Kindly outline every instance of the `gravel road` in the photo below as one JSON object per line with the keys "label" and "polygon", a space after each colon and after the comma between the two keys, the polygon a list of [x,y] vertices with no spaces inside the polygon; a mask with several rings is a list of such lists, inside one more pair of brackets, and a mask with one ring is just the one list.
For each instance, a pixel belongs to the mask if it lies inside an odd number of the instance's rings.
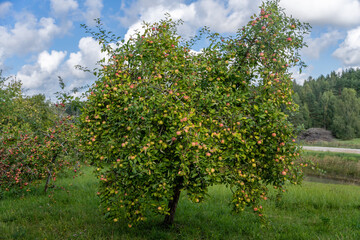
{"label": "gravel road", "polygon": [[304,151],[305,150],[316,151],[325,151],[334,152],[349,153],[353,153],[360,154],[360,149],[355,149],[343,148],[325,147],[319,147],[307,146],[303,146]]}

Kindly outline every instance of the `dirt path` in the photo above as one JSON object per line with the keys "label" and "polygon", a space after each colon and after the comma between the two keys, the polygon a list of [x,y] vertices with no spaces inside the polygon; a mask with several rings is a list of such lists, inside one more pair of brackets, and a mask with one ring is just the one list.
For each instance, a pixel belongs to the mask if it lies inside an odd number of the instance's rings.
{"label": "dirt path", "polygon": [[316,151],[327,151],[332,152],[349,153],[353,153],[360,154],[360,149],[355,149],[343,148],[325,147],[319,147],[307,146],[303,146],[304,151],[305,150]]}

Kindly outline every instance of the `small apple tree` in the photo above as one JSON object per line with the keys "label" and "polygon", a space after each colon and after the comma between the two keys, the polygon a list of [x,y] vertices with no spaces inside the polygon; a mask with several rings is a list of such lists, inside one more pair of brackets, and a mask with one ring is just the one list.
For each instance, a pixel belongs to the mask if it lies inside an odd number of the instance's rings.
{"label": "small apple tree", "polygon": [[[210,45],[197,54],[192,53],[188,44],[176,32],[177,23],[168,18],[152,25],[144,23],[144,31],[112,51],[108,44],[104,44],[104,50],[108,50],[112,55],[108,63],[97,73],[98,79],[90,90],[81,119],[82,136],[84,140],[84,148],[95,166],[101,183],[99,193],[106,215],[115,222],[123,215],[128,219],[130,227],[138,221],[145,220],[147,210],[164,215],[166,224],[172,224],[181,191],[186,190],[189,198],[194,202],[201,202],[206,194],[208,187],[215,184],[225,184],[231,188],[233,193],[232,206],[235,211],[242,211],[249,205],[259,216],[263,215],[261,201],[267,198],[267,186],[282,189],[287,180],[296,184],[302,177],[301,169],[293,162],[299,155],[299,149],[294,140],[294,129],[287,119],[286,110],[295,111],[296,107],[292,101],[291,78],[289,68],[300,64],[298,50],[304,46],[303,37],[308,31],[308,25],[286,16],[276,0],[263,3],[259,16],[253,16],[251,21],[233,37],[224,38],[217,34],[208,34]],[[104,40],[98,33],[97,37],[103,44]]]}
{"label": "small apple tree", "polygon": [[6,82],[4,78],[0,83],[0,111],[1,109],[0,124],[0,196],[3,192],[18,189],[26,189],[33,183],[46,178],[46,181],[44,190],[47,191],[51,179],[55,181],[57,173],[63,170],[67,167],[72,168],[76,167],[79,159],[75,158],[78,152],[76,147],[78,144],[77,136],[78,130],[73,118],[65,114],[65,107],[64,103],[54,105],[45,101],[45,97],[41,95],[26,97],[21,94],[21,83],[17,81]]}
{"label": "small apple tree", "polygon": [[55,182],[57,173],[63,170],[67,167],[73,167],[76,160],[72,161],[66,156],[73,151],[75,144],[75,125],[71,124],[70,117],[66,117],[58,121],[55,126],[44,131],[40,135],[33,132],[20,130],[16,127],[9,128],[5,127],[3,134],[0,138],[0,158],[0,191],[7,191],[15,189],[25,189],[33,183],[46,178],[44,190],[47,191],[51,179]]}

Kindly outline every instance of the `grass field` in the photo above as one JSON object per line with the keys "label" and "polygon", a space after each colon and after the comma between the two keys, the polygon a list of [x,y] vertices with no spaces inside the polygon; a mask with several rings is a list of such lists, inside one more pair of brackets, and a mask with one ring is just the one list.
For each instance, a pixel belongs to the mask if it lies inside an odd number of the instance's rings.
{"label": "grass field", "polygon": [[179,203],[174,226],[168,229],[161,226],[162,217],[150,217],[148,221],[136,227],[129,229],[125,223],[121,221],[114,223],[105,221],[98,208],[99,201],[96,195],[97,182],[90,168],[86,167],[83,175],[74,179],[70,176],[59,180],[55,183],[66,190],[60,188],[54,189],[50,197],[42,192],[41,186],[21,198],[12,197],[5,195],[0,202],[0,239],[307,239],[360,239],[360,187],[352,185],[339,185],[305,182],[300,186],[289,186],[281,201],[275,201],[275,191],[269,200],[264,203],[269,222],[266,227],[262,226],[256,216],[249,210],[239,215],[231,214],[228,202],[231,197],[231,191],[223,186],[214,186],[209,190],[210,198],[203,204],[192,204],[183,193]]}
{"label": "grass field", "polygon": [[348,148],[352,148],[359,149],[360,147],[360,138],[355,138],[357,139],[347,140],[335,140],[330,142],[324,141],[318,141],[310,143],[311,142],[302,142],[303,145],[310,146],[314,146],[331,147]]}

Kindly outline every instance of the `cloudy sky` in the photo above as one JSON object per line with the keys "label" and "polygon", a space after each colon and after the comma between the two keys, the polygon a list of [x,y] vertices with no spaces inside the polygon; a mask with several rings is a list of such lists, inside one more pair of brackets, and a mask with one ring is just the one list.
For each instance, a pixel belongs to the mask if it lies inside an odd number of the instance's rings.
{"label": "cloudy sky", "polygon": [[[49,96],[58,90],[58,75],[64,79],[69,88],[90,84],[94,81],[94,77],[73,67],[78,64],[90,68],[94,68],[97,61],[103,57],[97,44],[79,25],[83,23],[93,27],[95,18],[101,18],[107,28],[123,38],[127,39],[135,29],[140,27],[143,20],[152,22],[162,18],[167,11],[174,19],[180,18],[185,21],[180,31],[183,35],[192,36],[201,26],[207,26],[214,31],[225,34],[232,34],[249,20],[250,15],[259,11],[260,0],[14,0],[8,1],[0,0],[0,67],[3,71],[3,76],[15,75],[22,82],[27,94],[43,93]],[[360,0],[282,0],[281,4],[288,14],[312,25],[312,33],[305,38],[309,47],[302,51],[303,58],[309,67],[302,74],[294,73],[294,77],[299,83],[311,76],[315,78],[322,74],[326,75],[333,71],[360,66]]]}

